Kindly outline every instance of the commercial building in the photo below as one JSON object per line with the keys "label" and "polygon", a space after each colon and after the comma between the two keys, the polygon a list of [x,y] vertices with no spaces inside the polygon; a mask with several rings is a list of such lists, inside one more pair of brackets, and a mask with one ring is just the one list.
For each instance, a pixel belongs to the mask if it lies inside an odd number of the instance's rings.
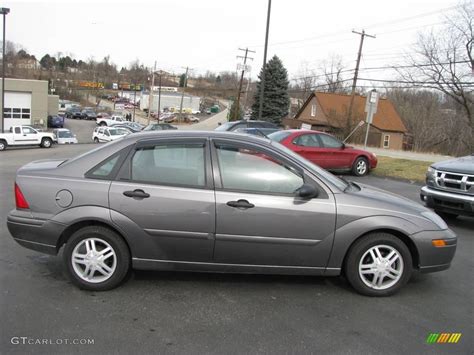
{"label": "commercial building", "polygon": [[[175,109],[179,109],[181,101],[181,93],[175,92],[162,92],[160,99],[160,110],[168,109],[172,110]],[[200,110],[201,98],[197,96],[193,96],[185,94],[183,100],[183,111],[188,112],[196,112]],[[140,96],[140,109],[143,110],[148,109],[149,103],[149,94],[142,93]],[[157,92],[153,92],[153,99],[151,111],[156,113],[158,110],[158,104],[159,98]]]}
{"label": "commercial building", "polygon": [[[4,120],[4,130],[8,131],[11,126],[18,125],[33,125],[40,126],[45,129],[47,128],[47,115],[58,115],[59,96],[55,95],[48,95],[48,81],[38,80],[14,79],[7,78],[5,81],[5,101],[3,118]],[[0,104],[2,99],[0,94]]]}

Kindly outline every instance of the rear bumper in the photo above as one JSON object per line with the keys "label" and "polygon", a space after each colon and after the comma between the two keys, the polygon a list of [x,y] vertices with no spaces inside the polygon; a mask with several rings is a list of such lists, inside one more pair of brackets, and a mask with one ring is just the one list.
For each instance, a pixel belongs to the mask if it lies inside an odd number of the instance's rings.
{"label": "rear bumper", "polygon": [[474,216],[474,196],[442,191],[433,189],[427,186],[422,186],[420,193],[420,198],[427,206],[436,210],[449,213],[466,215],[470,216]]}
{"label": "rear bumper", "polygon": [[[448,269],[455,254],[457,243],[457,237],[454,232],[449,229],[445,230],[437,231],[424,231],[416,233],[411,236],[416,246],[418,253],[418,265],[420,272],[429,273]],[[440,239],[444,240],[447,245],[443,247],[434,247],[431,241]]]}
{"label": "rear bumper", "polygon": [[26,248],[52,255],[56,255],[58,251],[57,246],[59,238],[66,226],[58,223],[38,219],[16,216],[13,214],[14,210],[7,217],[7,226],[10,233],[15,241]]}

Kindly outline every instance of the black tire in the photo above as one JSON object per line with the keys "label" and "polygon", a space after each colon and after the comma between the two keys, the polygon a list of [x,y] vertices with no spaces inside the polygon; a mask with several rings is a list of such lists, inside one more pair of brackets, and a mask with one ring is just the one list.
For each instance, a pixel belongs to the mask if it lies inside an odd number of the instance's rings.
{"label": "black tire", "polygon": [[[411,253],[405,243],[394,235],[386,233],[373,233],[367,235],[356,241],[347,253],[344,265],[344,270],[346,278],[353,288],[359,293],[366,296],[383,297],[392,295],[399,291],[410,279],[413,269]],[[379,245],[382,250],[388,247],[397,251],[399,257],[397,260],[399,269],[401,264],[400,276],[393,285],[389,284],[395,281],[383,275],[382,282],[388,282],[387,287],[383,289],[377,289],[373,287],[369,287],[366,282],[374,282],[375,274],[373,276],[372,280],[366,279],[365,283],[359,272],[359,265],[362,259],[371,258],[368,253],[370,249]],[[370,278],[370,273],[367,277]],[[384,256],[388,256],[386,253]]]}
{"label": "black tire", "polygon": [[[67,242],[63,254],[64,260],[68,274],[72,282],[81,289],[93,291],[104,291],[112,289],[120,285],[125,279],[130,269],[131,261],[130,253],[128,247],[123,239],[115,232],[105,227],[99,226],[89,226],[76,231]],[[99,282],[89,282],[80,277],[73,267],[72,256],[74,250],[80,243],[89,238],[93,238],[104,241],[109,244],[115,254],[116,262],[115,269],[105,281]],[[101,274],[97,271],[94,271],[92,275]]]}
{"label": "black tire", "polygon": [[352,173],[356,176],[363,176],[368,174],[369,172],[369,165],[368,160],[364,157],[358,157],[355,161],[352,167]]}
{"label": "black tire", "polygon": [[0,140],[0,151],[6,150],[5,149],[8,147],[8,143],[4,140]]}
{"label": "black tire", "polygon": [[96,136],[93,141],[95,142],[93,143],[99,143],[99,140]]}
{"label": "black tire", "polygon": [[106,124],[108,123],[101,121],[103,122],[100,122],[99,126],[103,127],[108,125]]}
{"label": "black tire", "polygon": [[51,148],[53,144],[53,141],[49,138],[43,138],[41,142],[41,145],[39,145],[43,148]]}

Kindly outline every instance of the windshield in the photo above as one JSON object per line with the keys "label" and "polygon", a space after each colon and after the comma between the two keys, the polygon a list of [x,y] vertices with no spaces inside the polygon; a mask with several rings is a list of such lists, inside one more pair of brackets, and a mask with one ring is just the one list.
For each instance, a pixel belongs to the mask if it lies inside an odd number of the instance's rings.
{"label": "windshield", "polygon": [[232,126],[233,124],[232,122],[229,122],[225,123],[219,126],[214,130],[218,131],[225,131],[229,130]]}
{"label": "windshield", "polygon": [[279,142],[283,141],[286,138],[292,133],[288,131],[278,131],[267,135],[268,138],[274,141]]}
{"label": "windshield", "polygon": [[58,133],[58,137],[61,138],[73,138],[74,136],[71,131],[59,131]]}
{"label": "windshield", "polygon": [[288,155],[296,159],[306,167],[321,176],[342,191],[344,191],[349,185],[348,183],[325,170],[321,168],[315,164],[299,155],[294,152],[276,141],[272,141],[272,145],[282,150]]}

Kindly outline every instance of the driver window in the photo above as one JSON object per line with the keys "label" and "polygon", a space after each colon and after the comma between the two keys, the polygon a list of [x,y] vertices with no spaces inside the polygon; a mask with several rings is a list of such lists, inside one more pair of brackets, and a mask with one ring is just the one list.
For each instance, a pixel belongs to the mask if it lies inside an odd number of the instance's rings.
{"label": "driver window", "polygon": [[26,134],[34,134],[37,132],[35,131],[29,127],[23,127],[23,133]]}
{"label": "driver window", "polygon": [[301,135],[294,140],[294,144],[299,146],[312,147],[321,147],[321,145],[316,134],[304,134],[306,135]]}
{"label": "driver window", "polygon": [[224,144],[216,146],[223,189],[238,190],[261,193],[292,194],[303,185],[304,181],[302,176],[290,166],[262,152],[231,145]]}

